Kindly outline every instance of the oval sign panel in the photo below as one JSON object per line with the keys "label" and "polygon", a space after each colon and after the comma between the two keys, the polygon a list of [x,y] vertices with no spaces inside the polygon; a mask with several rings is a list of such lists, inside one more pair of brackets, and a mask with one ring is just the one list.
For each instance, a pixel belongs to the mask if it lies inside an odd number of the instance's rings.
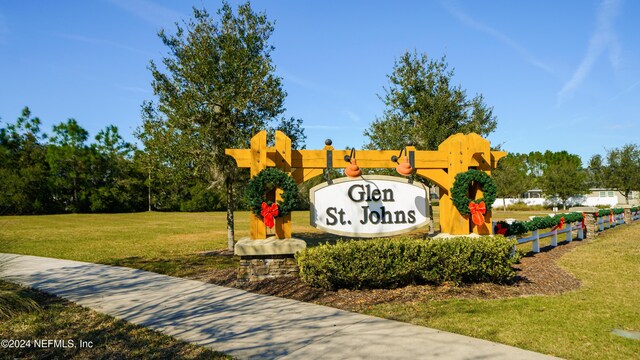
{"label": "oval sign panel", "polygon": [[310,191],[310,199],[311,203],[310,220],[311,225],[326,232],[351,237],[378,237],[395,235],[411,231],[427,225],[428,221],[426,209],[426,187],[421,184],[410,184],[407,179],[388,176],[367,175],[356,178],[341,178],[333,180],[331,184],[325,183],[313,187]]}

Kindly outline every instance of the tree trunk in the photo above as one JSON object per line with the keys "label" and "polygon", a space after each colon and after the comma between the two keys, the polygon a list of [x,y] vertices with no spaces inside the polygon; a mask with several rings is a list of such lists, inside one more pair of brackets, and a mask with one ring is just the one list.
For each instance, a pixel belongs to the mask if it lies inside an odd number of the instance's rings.
{"label": "tree trunk", "polygon": [[503,209],[506,213],[507,209],[506,204],[506,200],[503,196]]}
{"label": "tree trunk", "polygon": [[234,216],[235,200],[233,196],[233,184],[230,179],[226,179],[225,183],[227,199],[227,220],[228,242],[228,251],[234,251],[234,239],[235,235],[234,228]]}
{"label": "tree trunk", "polygon": [[151,171],[149,168],[148,177],[148,211],[150,212],[152,211],[151,204]]}

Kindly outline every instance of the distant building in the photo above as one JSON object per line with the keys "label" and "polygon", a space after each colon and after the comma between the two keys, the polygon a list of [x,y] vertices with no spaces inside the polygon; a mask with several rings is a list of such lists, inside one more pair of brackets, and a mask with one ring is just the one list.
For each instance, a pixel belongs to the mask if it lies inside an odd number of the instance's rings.
{"label": "distant building", "polygon": [[[591,188],[587,194],[570,198],[567,203],[568,206],[574,206],[578,205],[589,206],[607,206],[612,207],[626,204],[624,195],[619,190],[600,188]],[[504,203],[508,206],[517,203],[524,203],[528,205],[543,205],[548,206],[561,205],[560,200],[553,198],[546,199],[541,189],[531,189],[526,192],[519,198],[508,198],[504,199]],[[629,197],[629,205],[640,205],[640,192],[634,190]],[[493,205],[494,208],[499,208],[503,206],[503,198],[497,198]]]}

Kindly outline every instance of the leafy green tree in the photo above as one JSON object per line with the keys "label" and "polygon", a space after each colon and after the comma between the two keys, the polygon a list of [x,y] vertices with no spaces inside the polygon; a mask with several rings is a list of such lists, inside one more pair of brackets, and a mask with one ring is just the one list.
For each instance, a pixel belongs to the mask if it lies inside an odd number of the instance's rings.
{"label": "leafy green tree", "polygon": [[152,115],[145,119],[140,134],[146,150],[154,154],[149,159],[149,170],[169,164],[173,172],[186,178],[197,176],[213,185],[224,184],[227,203],[228,248],[232,250],[234,241],[234,216],[235,201],[234,190],[236,184],[247,177],[247,172],[238,170],[233,159],[225,155],[225,148],[248,148],[251,136],[276,121],[284,111],[283,105],[286,94],[282,87],[282,79],[276,76],[271,57],[273,47],[268,41],[274,29],[264,13],[254,13],[249,3],[240,4],[236,14],[228,3],[224,2],[215,19],[205,10],[193,9],[193,17],[177,27],[175,34],[171,35],[162,30],[158,34],[170,54],[162,59],[163,68],[151,61],[150,68],[153,78],[152,87],[158,98],[157,112],[151,103],[143,104],[143,112]]}
{"label": "leafy green tree", "polygon": [[365,147],[371,149],[399,149],[411,141],[419,150],[436,150],[439,144],[455,133],[469,133],[474,132],[484,137],[495,130],[497,123],[492,107],[487,106],[482,95],[477,95],[471,100],[460,86],[451,85],[454,71],[449,69],[445,56],[438,60],[429,59],[426,54],[411,53],[407,51],[395,62],[392,73],[388,77],[389,84],[384,89],[385,95],[380,97],[386,108],[381,118],[375,119],[364,134],[370,141]]}
{"label": "leafy green tree", "polygon": [[[483,96],[479,94],[470,100],[460,85],[456,86],[452,84],[454,69],[450,70],[445,56],[438,60],[429,59],[426,54],[406,51],[395,63],[391,74],[387,76],[389,84],[384,89],[384,96],[378,95],[386,107],[382,116],[374,120],[364,134],[370,140],[364,147],[370,149],[400,149],[410,143],[420,150],[436,150],[439,144],[453,134],[474,132],[484,137],[494,131],[498,123],[493,113],[493,108],[486,105]],[[388,174],[393,170],[380,170],[379,173]]]}
{"label": "leafy green tree", "polygon": [[90,210],[94,212],[128,212],[142,210],[145,202],[144,195],[144,173],[139,172],[132,161],[132,157],[135,147],[121,137],[116,126],[109,125],[95,136],[95,142],[90,149],[91,171],[89,175],[91,183],[88,190],[89,194]]}
{"label": "leafy green tree", "polygon": [[567,201],[571,197],[588,193],[587,173],[582,167],[582,161],[578,155],[570,154],[565,151],[557,152],[546,151],[544,155],[544,161],[545,163],[543,175],[540,179],[540,184],[543,191],[547,197],[557,197],[563,203],[563,209],[566,209]]}
{"label": "leafy green tree", "polygon": [[590,188],[601,188],[606,187],[604,177],[604,167],[603,163],[602,156],[598,154],[596,154],[589,160],[589,164],[587,169],[588,175],[588,182]]}
{"label": "leafy green tree", "polygon": [[495,182],[498,189],[498,197],[503,197],[503,207],[506,212],[506,203],[504,198],[509,197],[517,198],[523,193],[531,189],[532,183],[532,177],[528,175],[529,170],[527,166],[527,154],[515,154],[509,153],[508,155],[500,160],[497,167],[491,174]]}
{"label": "leafy green tree", "polygon": [[528,153],[526,161],[527,163],[528,173],[532,180],[533,186],[537,187],[541,187],[540,183],[546,167],[545,157],[544,154],[538,151]]}
{"label": "leafy green tree", "polygon": [[51,193],[47,180],[49,170],[45,159],[46,149],[43,144],[47,135],[40,132],[41,120],[37,117],[32,117],[30,109],[25,106],[15,123],[9,124],[4,128],[0,128],[0,214],[6,213],[21,214],[36,214],[50,212],[51,200]]}
{"label": "leafy green tree", "polygon": [[87,131],[79,125],[75,119],[71,118],[66,121],[53,126],[53,134],[49,141],[46,158],[51,170],[51,182],[54,189],[54,197],[61,205],[62,211],[79,212],[89,211],[87,186],[90,169],[89,148],[86,143],[89,135]]}
{"label": "leafy green tree", "polygon": [[627,144],[619,148],[615,148],[607,151],[606,158],[606,164],[603,166],[600,154],[591,158],[590,165],[595,175],[606,188],[617,189],[625,198],[626,204],[629,204],[629,197],[634,190],[640,190],[640,148],[635,144]]}

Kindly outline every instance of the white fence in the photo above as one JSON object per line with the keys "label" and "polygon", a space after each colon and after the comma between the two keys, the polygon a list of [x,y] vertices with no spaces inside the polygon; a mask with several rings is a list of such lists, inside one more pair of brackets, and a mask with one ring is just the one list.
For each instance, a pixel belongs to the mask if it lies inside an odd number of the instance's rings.
{"label": "white fence", "polygon": [[[512,237],[516,238],[518,245],[531,242],[532,244],[532,251],[536,253],[540,252],[540,240],[546,238],[551,238],[550,245],[554,247],[558,245],[558,236],[564,234],[567,242],[573,241],[573,231],[577,231],[577,239],[581,240],[585,238],[584,230],[582,226],[582,222],[567,223],[563,229],[557,229],[541,234],[539,230],[534,230],[529,237],[518,238],[512,235]],[[625,224],[625,220],[624,213],[613,215],[613,220],[611,215],[599,216],[596,223],[598,226],[600,232],[610,228],[618,225]],[[640,211],[631,212],[632,221],[640,220]],[[493,221],[493,228],[495,229],[497,221]],[[514,246],[514,253],[516,249]]]}
{"label": "white fence", "polygon": [[522,244],[526,243],[531,242],[533,243],[532,250],[534,252],[540,252],[540,239],[551,237],[551,246],[557,246],[558,242],[558,235],[566,234],[566,241],[569,242],[573,241],[573,231],[577,229],[577,239],[584,239],[584,234],[582,226],[582,222],[577,222],[575,223],[569,223],[564,225],[566,226],[562,229],[555,229],[555,230],[540,234],[538,230],[534,230],[530,236],[516,239],[518,244]]}
{"label": "white fence", "polygon": [[[604,231],[606,229],[620,225],[625,223],[624,216],[624,214],[616,214],[618,215],[613,215],[613,221],[611,221],[611,215],[607,215],[600,217],[599,216],[597,222],[600,231]],[[631,218],[634,220],[636,219]]]}

